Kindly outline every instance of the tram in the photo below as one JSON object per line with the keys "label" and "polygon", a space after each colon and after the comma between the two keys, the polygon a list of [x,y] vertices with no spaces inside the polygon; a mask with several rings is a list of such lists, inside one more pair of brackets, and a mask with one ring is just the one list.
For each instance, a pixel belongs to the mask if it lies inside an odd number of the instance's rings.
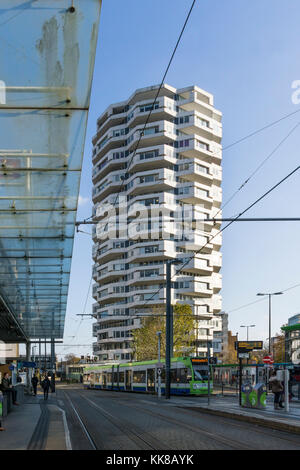
{"label": "tram", "polygon": [[[165,370],[164,366],[165,360],[162,360],[163,367],[158,367],[157,360],[152,361],[136,362],[108,365],[100,365],[88,366],[84,368],[83,379],[84,388],[92,389],[96,389],[153,393],[157,392],[158,377],[159,373],[161,377],[161,393],[165,395]],[[208,372],[209,368],[207,359],[194,357],[177,357],[171,359],[171,374],[170,393],[173,395],[200,395],[208,393]],[[210,391],[212,391],[213,383],[211,378],[210,383]]]}

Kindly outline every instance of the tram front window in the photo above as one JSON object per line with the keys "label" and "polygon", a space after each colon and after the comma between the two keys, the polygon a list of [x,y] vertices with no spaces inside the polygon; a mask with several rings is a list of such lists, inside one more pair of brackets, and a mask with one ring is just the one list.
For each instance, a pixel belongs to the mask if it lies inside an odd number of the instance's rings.
{"label": "tram front window", "polygon": [[202,367],[199,366],[193,367],[194,373],[194,379],[196,380],[200,380],[207,381],[208,379],[208,371],[207,367],[206,369]]}

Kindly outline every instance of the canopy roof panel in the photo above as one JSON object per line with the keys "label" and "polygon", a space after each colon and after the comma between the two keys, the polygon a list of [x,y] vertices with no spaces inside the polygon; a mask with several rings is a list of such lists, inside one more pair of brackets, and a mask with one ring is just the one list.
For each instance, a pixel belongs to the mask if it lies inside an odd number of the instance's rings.
{"label": "canopy roof panel", "polygon": [[2,301],[1,318],[14,318],[18,339],[63,337],[72,252],[83,154],[101,6],[101,0],[2,0],[0,12],[0,61],[2,65],[0,79],[0,294]]}

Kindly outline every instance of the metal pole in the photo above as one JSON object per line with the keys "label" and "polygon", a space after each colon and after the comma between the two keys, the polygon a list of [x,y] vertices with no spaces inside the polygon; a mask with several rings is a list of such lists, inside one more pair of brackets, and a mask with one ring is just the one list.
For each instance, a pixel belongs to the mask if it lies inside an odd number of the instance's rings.
{"label": "metal pole", "polygon": [[210,341],[207,341],[207,352],[208,372],[208,406],[210,403]]}
{"label": "metal pole", "polygon": [[165,364],[166,362],[165,377],[165,398],[170,400],[170,392],[171,370],[171,328],[172,324],[171,317],[171,262],[167,260],[166,265],[166,357]]}
{"label": "metal pole", "polygon": [[239,358],[239,404],[241,407],[241,397],[242,381],[242,358]]}
{"label": "metal pole", "polygon": [[269,294],[269,356],[271,353],[271,294]]}
{"label": "metal pole", "polygon": [[41,371],[41,338],[39,338],[39,374]]}
{"label": "metal pole", "polygon": [[284,387],[285,405],[285,411],[288,412],[289,412],[289,371],[290,370],[286,369],[284,371]]}
{"label": "metal pole", "polygon": [[45,370],[44,371],[46,375],[46,337],[45,339],[45,348],[44,363],[44,368]]}
{"label": "metal pole", "polygon": [[[161,347],[161,331],[157,332],[158,340],[158,363],[160,363],[161,359],[160,349]],[[161,398],[161,373],[158,373],[158,397]]]}
{"label": "metal pole", "polygon": [[[30,359],[30,354],[31,346],[30,342],[27,342],[26,345],[26,361],[28,361],[29,362],[31,358]],[[27,368],[26,377],[26,385],[28,393],[30,391],[29,374],[29,368]]]}

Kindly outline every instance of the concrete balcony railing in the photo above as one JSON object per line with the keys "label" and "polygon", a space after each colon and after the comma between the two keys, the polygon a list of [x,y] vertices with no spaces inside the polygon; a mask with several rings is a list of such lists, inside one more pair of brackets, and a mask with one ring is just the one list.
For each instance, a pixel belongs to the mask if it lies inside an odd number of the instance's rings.
{"label": "concrete balcony railing", "polygon": [[189,115],[189,121],[178,125],[178,128],[188,134],[195,134],[203,138],[215,141],[220,143],[222,136],[222,125],[213,120],[209,119],[203,114],[195,111],[192,117]]}
{"label": "concrete balcony railing", "polygon": [[207,185],[209,188],[213,181],[213,176],[210,172],[208,166],[204,166],[194,162],[191,163],[187,163],[179,165],[178,175],[182,178],[188,181],[196,182]]}

